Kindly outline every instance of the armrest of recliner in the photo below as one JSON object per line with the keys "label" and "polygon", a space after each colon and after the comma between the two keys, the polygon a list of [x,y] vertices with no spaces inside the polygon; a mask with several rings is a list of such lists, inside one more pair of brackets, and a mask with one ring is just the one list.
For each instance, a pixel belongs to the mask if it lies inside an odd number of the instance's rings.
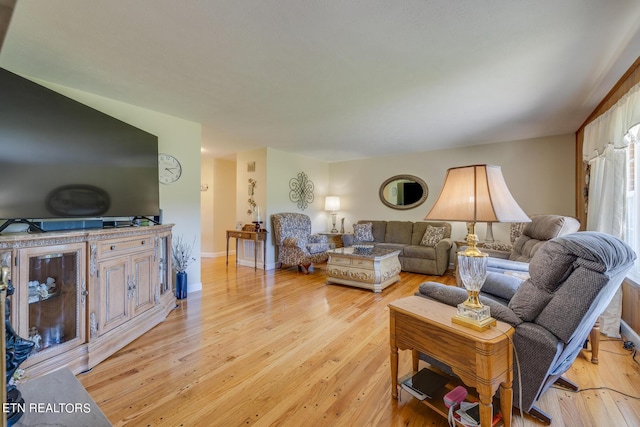
{"label": "armrest of recliner", "polygon": [[487,270],[490,271],[500,272],[509,271],[527,273],[529,272],[529,263],[508,260],[499,258],[489,257],[487,261]]}
{"label": "armrest of recliner", "polygon": [[449,257],[449,250],[452,248],[453,244],[453,240],[450,238],[444,238],[437,243],[435,247],[436,253],[439,254],[441,253],[446,254],[447,258]]}
{"label": "armrest of recliner", "polygon": [[[552,333],[543,327],[532,322],[524,322],[516,327],[513,338],[514,348],[516,355],[514,366],[514,405],[519,399],[518,395],[522,390],[522,410],[528,412],[534,405],[538,396],[546,390],[555,380],[549,381],[549,377],[557,374],[558,365],[563,365],[564,361],[559,359],[564,347],[563,343]],[[518,376],[520,376],[521,381],[518,385]]]}
{"label": "armrest of recliner", "polygon": [[509,302],[513,296],[523,282],[520,278],[509,275],[496,272],[488,272],[484,283],[481,289],[481,294],[488,294]]}
{"label": "armrest of recliner", "polygon": [[482,247],[480,250],[484,253],[486,253],[489,257],[493,258],[502,259],[508,259],[511,252],[497,249],[493,249]]}

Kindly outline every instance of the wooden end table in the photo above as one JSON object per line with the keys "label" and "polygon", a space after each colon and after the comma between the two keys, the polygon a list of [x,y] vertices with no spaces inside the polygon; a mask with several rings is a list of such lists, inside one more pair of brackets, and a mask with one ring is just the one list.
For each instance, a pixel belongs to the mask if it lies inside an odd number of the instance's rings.
{"label": "wooden end table", "polygon": [[[456,312],[456,308],[418,296],[412,296],[389,303],[390,315],[390,351],[392,394],[393,399],[398,399],[398,349],[411,349],[414,373],[418,370],[418,352],[422,352],[451,367],[454,373],[468,386],[476,388],[480,402],[480,419],[482,427],[492,426],[493,410],[492,400],[495,393],[499,388],[500,406],[504,426],[510,427],[511,421],[513,398],[512,382],[513,378],[513,347],[511,339],[514,331],[511,325],[498,321],[496,326],[482,332],[477,331],[452,323],[451,319]],[[446,418],[449,413],[440,395],[432,400],[426,399],[424,403]]]}
{"label": "wooden end table", "polygon": [[330,248],[332,249],[341,248],[345,245],[343,245],[342,236],[348,233],[342,233],[320,232],[322,233],[317,233],[321,235],[327,236],[328,243]]}
{"label": "wooden end table", "polygon": [[252,240],[254,243],[254,270],[258,269],[257,268],[258,241],[263,241],[263,269],[266,270],[266,240],[267,230],[255,231],[226,230],[226,266],[228,266],[229,250],[229,238],[236,238],[236,266],[238,263],[238,240],[241,239]]}

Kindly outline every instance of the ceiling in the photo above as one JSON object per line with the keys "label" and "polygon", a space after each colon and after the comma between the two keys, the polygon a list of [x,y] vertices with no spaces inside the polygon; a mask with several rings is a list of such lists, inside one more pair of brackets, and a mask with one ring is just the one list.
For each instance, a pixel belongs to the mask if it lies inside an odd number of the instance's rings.
{"label": "ceiling", "polygon": [[18,0],[0,56],[0,66],[13,71],[203,124],[203,153],[218,157],[266,146],[330,162],[573,133],[640,54],[640,0],[482,0],[187,0]]}

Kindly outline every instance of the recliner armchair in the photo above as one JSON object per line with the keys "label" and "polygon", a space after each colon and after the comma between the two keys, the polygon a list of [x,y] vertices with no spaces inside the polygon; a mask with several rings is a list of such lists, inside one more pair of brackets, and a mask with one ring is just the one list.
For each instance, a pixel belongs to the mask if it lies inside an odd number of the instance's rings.
{"label": "recliner armchair", "polygon": [[514,242],[510,251],[498,250],[487,248],[481,248],[481,251],[489,255],[487,266],[487,271],[511,274],[523,278],[527,277],[529,266],[529,262],[534,255],[542,246],[546,242],[554,238],[577,232],[580,227],[580,223],[577,219],[566,216],[547,214],[531,215],[531,222],[525,223],[521,233]]}
{"label": "recliner armchair", "polygon": [[[579,353],[596,320],[607,306],[636,258],[634,251],[625,243],[613,236],[597,232],[578,232],[549,240],[535,253],[529,264],[530,278],[525,281],[504,274],[488,273],[480,295],[480,300],[489,307],[494,318],[511,324],[515,330],[513,338],[514,347],[520,367],[522,382],[518,385],[518,376],[514,375],[514,404],[524,411],[546,422],[551,422],[551,417],[535,406],[536,401],[555,382],[578,389],[576,385],[561,377],[568,370]],[[417,295],[455,306],[467,299],[467,293],[464,289],[433,282],[427,282],[420,285]],[[441,369],[448,368],[421,354],[423,359],[433,363]],[[521,398],[522,406],[518,403]]]}
{"label": "recliner armchair", "polygon": [[311,234],[311,221],[308,215],[297,213],[279,213],[271,216],[273,228],[274,242],[276,246],[278,264],[291,266],[296,265],[298,269],[307,274],[312,264],[326,261],[329,258],[327,252],[329,248],[327,236],[323,235]]}

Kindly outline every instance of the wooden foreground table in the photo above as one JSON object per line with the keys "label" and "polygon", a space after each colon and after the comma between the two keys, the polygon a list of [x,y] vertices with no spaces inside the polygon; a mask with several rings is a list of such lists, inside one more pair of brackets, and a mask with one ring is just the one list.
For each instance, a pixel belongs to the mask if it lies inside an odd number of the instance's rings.
{"label": "wooden foreground table", "polygon": [[[513,401],[512,381],[513,377],[513,348],[511,338],[514,331],[511,326],[503,322],[497,322],[497,326],[480,332],[452,323],[451,319],[456,312],[456,308],[417,296],[412,296],[395,301],[390,304],[390,350],[392,397],[398,399],[398,349],[412,349],[413,372],[418,371],[418,352],[424,353],[449,366],[465,385],[476,388],[480,402],[480,419],[482,427],[490,427],[493,416],[493,397],[500,388],[500,406],[504,426],[510,427]],[[447,418],[448,411],[439,395],[438,398],[423,400],[425,404]]]}

